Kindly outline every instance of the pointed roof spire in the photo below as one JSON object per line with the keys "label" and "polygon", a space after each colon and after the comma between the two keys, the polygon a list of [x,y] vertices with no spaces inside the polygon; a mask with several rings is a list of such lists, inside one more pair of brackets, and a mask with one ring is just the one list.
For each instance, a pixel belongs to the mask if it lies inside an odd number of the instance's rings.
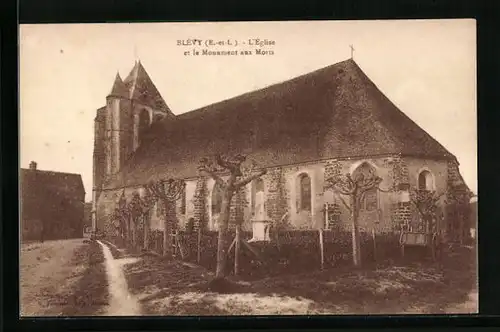
{"label": "pointed roof spire", "polygon": [[142,64],[140,60],[136,60],[134,67],[124,81],[123,81],[128,91],[128,98],[133,99],[160,110],[164,110],[167,112],[171,112],[154,84]]}
{"label": "pointed roof spire", "polygon": [[109,95],[109,96],[128,97],[127,88],[123,81],[122,80],[118,72],[117,72],[112,89]]}

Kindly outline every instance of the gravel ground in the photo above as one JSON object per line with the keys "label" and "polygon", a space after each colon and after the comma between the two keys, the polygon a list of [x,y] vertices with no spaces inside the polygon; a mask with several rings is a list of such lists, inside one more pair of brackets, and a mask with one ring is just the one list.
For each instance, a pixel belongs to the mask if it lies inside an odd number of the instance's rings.
{"label": "gravel ground", "polygon": [[49,241],[42,243],[32,243],[22,246],[20,258],[20,309],[21,316],[54,316],[61,315],[66,305],[63,300],[62,304],[57,297],[58,294],[64,294],[78,283],[79,276],[84,272],[85,266],[82,261],[80,265],[72,261],[78,249],[85,246],[82,239],[73,239],[71,240]]}
{"label": "gravel ground", "polygon": [[20,265],[20,313],[22,317],[43,316],[63,316],[98,315],[108,303],[107,285],[104,264],[104,258],[100,246],[95,242],[82,239],[47,241],[43,243],[32,243],[21,246]]}

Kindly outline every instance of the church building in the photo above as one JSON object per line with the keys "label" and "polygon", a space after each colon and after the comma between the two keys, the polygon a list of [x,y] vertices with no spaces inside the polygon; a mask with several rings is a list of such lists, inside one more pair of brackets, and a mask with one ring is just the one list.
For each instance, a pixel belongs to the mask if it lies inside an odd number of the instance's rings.
{"label": "church building", "polygon": [[[136,62],[131,72],[123,81],[118,73],[104,106],[97,110],[95,121],[93,192],[94,227],[111,236],[116,232],[111,216],[121,196],[130,201],[134,192],[141,193],[146,183],[169,178],[180,179],[185,182],[185,190],[177,202],[176,215],[179,229],[184,229],[190,224],[208,231],[217,229],[217,218],[221,208],[220,191],[211,178],[200,176],[198,169],[200,159],[218,154],[247,156],[244,167],[266,168],[267,173],[258,180],[251,182],[233,198],[231,205],[231,221],[241,222],[243,229],[252,231],[256,215],[264,215],[267,223],[293,230],[329,229],[350,226],[349,214],[336,193],[324,187],[328,178],[337,174],[372,172],[382,178],[380,189],[367,192],[361,203],[360,227],[381,232],[396,232],[411,222],[416,212],[409,200],[409,190],[422,190],[443,193],[453,187],[464,185],[457,158],[395,106],[376,86],[353,60],[349,59],[298,77],[185,113],[177,115],[167,105],[140,61]],[[163,231],[164,208],[158,203],[149,213],[150,230]],[[442,202],[443,231],[453,227]]]}

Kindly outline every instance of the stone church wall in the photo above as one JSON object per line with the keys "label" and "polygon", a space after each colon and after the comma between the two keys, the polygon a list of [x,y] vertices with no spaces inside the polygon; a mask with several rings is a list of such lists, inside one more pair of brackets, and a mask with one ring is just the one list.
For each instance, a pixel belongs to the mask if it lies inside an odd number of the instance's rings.
{"label": "stone church wall", "polygon": [[[438,192],[446,189],[448,184],[448,166],[446,161],[436,161],[396,156],[352,160],[342,159],[333,159],[309,163],[271,168],[261,178],[264,184],[265,202],[265,211],[276,226],[286,212],[288,215],[281,229],[297,230],[307,230],[325,228],[351,229],[350,212],[331,189],[324,189],[326,179],[337,174],[352,173],[359,166],[366,162],[376,170],[377,175],[383,179],[379,187],[384,190],[378,192],[378,209],[360,213],[359,220],[361,230],[370,232],[374,227],[377,233],[397,231],[410,220],[414,212],[411,203],[402,199],[401,188],[408,184],[413,188],[417,188],[419,171],[429,170],[434,175],[434,183]],[[200,227],[204,230],[213,231],[217,230],[211,210],[211,202],[214,183],[213,179],[200,177],[186,180],[185,214],[182,210],[182,199],[176,201],[176,212],[179,230],[186,230],[190,219],[195,229]],[[242,222],[242,231],[252,231],[252,182],[233,197],[230,212],[230,228],[234,228],[235,220]],[[301,211],[298,204],[299,194],[299,176],[306,174],[311,178],[311,211]],[[99,200],[99,215],[105,217],[112,213],[123,190],[103,192]],[[150,224],[152,230],[163,230],[164,210],[160,202],[153,207]],[[339,216],[333,224],[325,223],[324,203],[333,204]],[[137,188],[129,188],[124,191],[128,202]],[[343,197],[345,202],[349,205],[349,197]]]}
{"label": "stone church wall", "polygon": [[[391,232],[393,227],[391,215],[394,203],[397,201],[397,194],[393,191],[394,183],[394,157],[384,157],[382,158],[374,158],[351,160],[328,160],[324,162],[325,172],[324,177],[325,181],[330,177],[338,175],[352,174],[355,170],[365,162],[375,169],[376,174],[383,179],[379,187],[384,190],[377,193],[377,209],[372,211],[361,211],[359,215],[360,230],[371,231],[373,227],[378,232]],[[324,199],[325,202],[336,206],[339,212],[340,216],[338,220],[339,225],[331,225],[329,227],[349,229],[351,222],[350,212],[344,204],[337,193],[331,189],[325,190]],[[349,205],[349,198],[346,196],[341,196],[345,203]]]}

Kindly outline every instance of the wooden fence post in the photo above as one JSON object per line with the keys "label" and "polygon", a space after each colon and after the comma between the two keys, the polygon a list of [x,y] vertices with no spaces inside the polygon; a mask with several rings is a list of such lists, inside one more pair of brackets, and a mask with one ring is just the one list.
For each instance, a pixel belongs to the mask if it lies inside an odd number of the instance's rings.
{"label": "wooden fence post", "polygon": [[201,261],[201,228],[198,228],[197,239],[197,259],[198,265]]}
{"label": "wooden fence post", "polygon": [[323,234],[323,230],[321,227],[319,230],[319,236],[320,250],[321,266],[321,270],[325,269],[324,268],[324,243]]}
{"label": "wooden fence post", "polygon": [[240,224],[236,225],[236,233],[235,252],[234,273],[236,275],[238,275],[239,271],[239,260],[240,242]]}

